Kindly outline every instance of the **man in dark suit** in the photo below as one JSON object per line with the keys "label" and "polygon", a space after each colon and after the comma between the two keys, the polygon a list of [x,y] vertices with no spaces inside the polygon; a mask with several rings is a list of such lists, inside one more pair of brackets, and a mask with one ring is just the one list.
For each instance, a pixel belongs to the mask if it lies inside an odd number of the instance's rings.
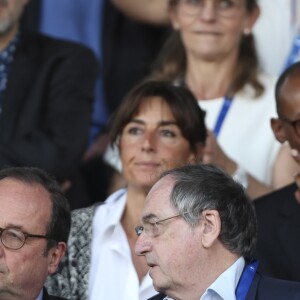
{"label": "man in dark suit", "polygon": [[[296,198],[299,192],[296,183],[290,185],[258,199],[254,202],[258,221],[258,239],[256,255],[261,262],[259,270],[264,274],[283,279],[300,281],[300,197]],[[272,128],[277,140],[282,143],[287,141],[293,149],[291,153],[299,162],[300,139],[300,63],[296,63],[286,70],[279,78],[276,87],[276,101],[278,117],[271,120]]]}
{"label": "man in dark suit", "polygon": [[263,277],[256,273],[258,261],[246,258],[254,251],[257,227],[254,209],[242,186],[229,175],[212,165],[200,164],[186,166],[165,172],[160,179],[152,188],[147,196],[142,214],[141,225],[136,228],[136,232],[139,237],[136,243],[135,250],[137,255],[144,256],[150,268],[149,273],[153,281],[154,288],[161,293],[150,299],[222,299],[273,300],[300,299],[300,283],[285,281]]}
{"label": "man in dark suit", "polygon": [[[97,62],[93,53],[86,47],[73,43],[50,38],[37,34],[32,34],[20,29],[19,21],[27,0],[8,0],[0,2],[0,59],[1,63],[0,72],[0,168],[7,166],[18,166],[23,165],[40,167],[56,175],[60,181],[72,180],[78,169],[82,156],[87,144],[89,131],[97,70]],[[83,205],[72,203],[72,207],[78,207]]]}
{"label": "man in dark suit", "polygon": [[62,193],[58,184],[50,175],[41,169],[30,167],[12,167],[0,170],[0,283],[0,300],[57,300],[62,299],[49,295],[43,286],[48,275],[54,273],[66,251],[66,245],[69,235],[71,219],[68,201]]}

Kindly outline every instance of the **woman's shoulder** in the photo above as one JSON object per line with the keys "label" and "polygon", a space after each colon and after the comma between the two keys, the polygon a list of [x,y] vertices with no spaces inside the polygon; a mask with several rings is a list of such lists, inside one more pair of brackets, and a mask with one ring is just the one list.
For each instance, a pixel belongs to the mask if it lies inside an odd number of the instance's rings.
{"label": "woman's shoulder", "polygon": [[114,203],[122,197],[127,193],[127,188],[122,188],[118,190],[113,193],[106,199],[104,203],[106,204],[110,204]]}
{"label": "woman's shoulder", "polygon": [[275,87],[277,78],[261,71],[257,73],[257,78],[259,82],[263,86],[264,90],[262,94],[258,96],[256,96],[256,92],[254,87],[250,84],[246,84],[242,90],[237,93],[236,97],[239,98],[246,100],[254,100],[252,99],[263,100],[274,101],[275,95]]}
{"label": "woman's shoulder", "polygon": [[269,88],[274,88],[276,84],[277,78],[274,76],[268,74],[262,71],[259,71],[257,75],[258,80],[263,84],[266,89]]}

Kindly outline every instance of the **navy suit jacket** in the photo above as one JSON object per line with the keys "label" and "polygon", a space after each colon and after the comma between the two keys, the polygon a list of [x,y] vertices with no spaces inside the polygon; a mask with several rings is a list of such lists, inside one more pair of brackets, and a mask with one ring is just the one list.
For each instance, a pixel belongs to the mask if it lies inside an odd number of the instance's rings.
{"label": "navy suit jacket", "polygon": [[296,200],[294,194],[297,188],[294,183],[279,190],[275,191],[256,200],[254,202],[258,223],[258,239],[255,257],[260,261],[258,270],[263,275],[287,280],[300,281],[300,206]]}
{"label": "navy suit jacket", "polygon": [[[260,276],[257,272],[254,278],[247,295],[246,300],[300,300],[300,283],[296,282],[287,281],[265,277]],[[159,294],[147,300],[160,300],[164,299],[165,295],[161,294]]]}

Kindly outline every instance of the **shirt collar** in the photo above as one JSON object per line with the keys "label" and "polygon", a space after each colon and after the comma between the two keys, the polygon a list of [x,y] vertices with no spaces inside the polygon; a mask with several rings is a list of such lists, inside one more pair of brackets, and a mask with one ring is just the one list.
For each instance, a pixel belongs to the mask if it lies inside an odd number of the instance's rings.
{"label": "shirt collar", "polygon": [[[127,189],[122,189],[117,191],[110,196],[108,198],[103,204],[98,207],[99,209],[96,210],[93,222],[96,227],[98,227],[96,231],[106,232],[113,228],[119,224],[125,208],[126,203]],[[107,221],[108,220],[103,227],[103,225],[96,226],[99,224],[102,222],[97,222],[98,219],[99,221],[104,217]],[[105,216],[102,215],[104,214]]]}
{"label": "shirt collar", "polygon": [[[245,265],[245,261],[243,257],[240,257],[239,259],[219,276],[206,290],[205,292],[200,299],[206,298],[210,294],[216,294],[220,297],[225,300],[228,299],[235,299],[235,291],[238,283],[243,271]],[[162,300],[172,300],[172,298],[166,297]]]}
{"label": "shirt collar", "polygon": [[221,274],[207,289],[205,293],[208,293],[212,291],[217,294],[223,299],[235,299],[235,291],[245,265],[245,261],[243,257],[238,258],[236,262]]}

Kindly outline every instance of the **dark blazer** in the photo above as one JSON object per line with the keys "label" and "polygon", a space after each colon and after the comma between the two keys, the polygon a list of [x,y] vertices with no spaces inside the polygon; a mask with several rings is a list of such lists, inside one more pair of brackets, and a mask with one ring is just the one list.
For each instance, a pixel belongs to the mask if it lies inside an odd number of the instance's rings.
{"label": "dark blazer", "polygon": [[258,270],[264,275],[294,281],[300,281],[300,206],[294,197],[294,193],[297,188],[294,183],[288,186],[264,196],[254,201],[258,222],[258,239],[255,257],[260,261]]}
{"label": "dark blazer", "polygon": [[22,31],[21,36],[8,77],[8,83],[4,98],[2,110],[0,117],[0,167],[25,165],[40,167],[55,175],[62,180],[69,178],[70,174],[78,167],[87,142],[91,116],[94,87],[97,71],[97,64],[94,54],[87,48],[77,44]]}
{"label": "dark blazer", "polygon": [[[247,295],[246,300],[300,300],[300,283],[296,282],[287,281],[265,277],[260,276],[257,272],[254,278]],[[165,295],[161,294],[156,295],[147,300],[160,300],[164,299]]]}

